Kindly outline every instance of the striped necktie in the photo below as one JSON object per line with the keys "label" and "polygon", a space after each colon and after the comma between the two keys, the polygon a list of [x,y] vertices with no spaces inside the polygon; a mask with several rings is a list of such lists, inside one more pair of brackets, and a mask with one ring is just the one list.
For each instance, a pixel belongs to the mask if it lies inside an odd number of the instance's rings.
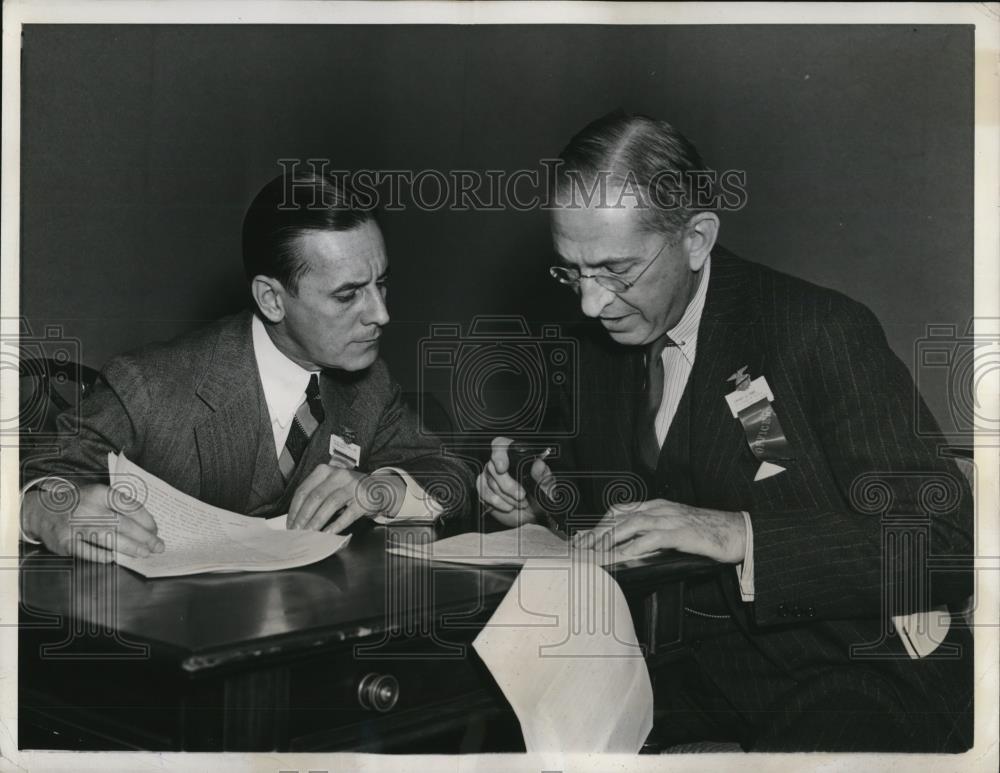
{"label": "striped necktie", "polygon": [[663,397],[664,373],[662,354],[667,346],[677,346],[676,342],[665,335],[649,345],[646,355],[646,371],[642,402],[639,407],[638,420],[636,427],[636,453],[638,460],[648,474],[656,471],[660,451],[660,445],[657,438],[655,423]]}
{"label": "striped necktie", "polygon": [[290,480],[308,444],[310,437],[324,420],[325,416],[319,392],[318,374],[312,373],[305,391],[305,400],[297,409],[283,449],[279,458],[279,468],[286,483]]}

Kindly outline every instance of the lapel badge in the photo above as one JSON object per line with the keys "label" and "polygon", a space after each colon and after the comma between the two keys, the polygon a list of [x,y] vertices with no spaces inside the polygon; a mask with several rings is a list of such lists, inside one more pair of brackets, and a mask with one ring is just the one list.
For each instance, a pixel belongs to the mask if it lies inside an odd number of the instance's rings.
{"label": "lapel badge", "polygon": [[361,449],[356,440],[356,433],[351,429],[345,426],[340,429],[339,434],[331,432],[329,444],[329,453],[331,458],[328,464],[337,467],[346,467],[350,469],[358,468],[361,456]]}
{"label": "lapel badge", "polygon": [[792,461],[787,438],[772,404],[774,396],[764,376],[753,379],[747,374],[748,366],[742,366],[726,380],[735,383],[735,390],[724,397],[733,416],[740,421],[750,450],[760,463],[753,481],[760,481],[783,472],[788,468],[776,463]]}
{"label": "lapel badge", "polygon": [[744,365],[726,379],[728,381],[732,381],[735,385],[735,389],[740,390],[744,390],[748,389],[752,378],[747,373],[749,365]]}

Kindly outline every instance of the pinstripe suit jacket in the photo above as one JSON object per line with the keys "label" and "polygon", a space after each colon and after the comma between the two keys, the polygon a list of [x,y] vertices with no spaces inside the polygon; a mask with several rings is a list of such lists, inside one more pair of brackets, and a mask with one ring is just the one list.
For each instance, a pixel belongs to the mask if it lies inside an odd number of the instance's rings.
{"label": "pinstripe suit jacket", "polygon": [[134,462],[179,489],[210,504],[245,514],[267,516],[286,512],[290,499],[304,476],[329,459],[328,444],[330,433],[352,428],[362,449],[359,467],[364,472],[391,465],[405,470],[419,483],[455,505],[445,517],[468,513],[473,474],[469,466],[453,457],[444,457],[437,439],[422,432],[416,418],[401,401],[400,392],[381,359],[360,374],[325,370],[320,382],[326,419],[313,435],[291,480],[285,485],[278,467],[271,426],[253,351],[250,312],[243,312],[165,344],[155,344],[110,360],[93,390],[80,404],[78,426],[68,413],[58,417],[60,436],[55,454],[27,462],[24,478],[57,474],[91,482],[107,482],[107,452],[122,451]]}
{"label": "pinstripe suit jacket", "polygon": [[[928,557],[973,556],[972,496],[962,475],[915,426],[935,426],[904,365],[891,351],[876,319],[865,307],[835,292],[743,260],[716,247],[693,369],[645,498],[662,498],[707,508],[750,512],[754,532],[755,602],[741,602],[735,570],[723,572],[713,584],[689,591],[689,604],[733,615],[729,622],[686,620],[688,638],[704,639],[696,656],[723,691],[742,708],[763,710],[815,677],[861,683],[873,673],[898,692],[892,699],[937,710],[967,700],[972,640],[954,625],[950,639],[966,646],[964,660],[943,662],[939,657],[910,661],[888,623],[892,616],[931,608],[942,603],[958,605],[973,591],[969,572],[936,572],[927,580]],[[566,455],[566,468],[599,471],[633,471],[634,407],[641,388],[642,352],[615,345],[599,327],[580,337],[581,387],[576,394],[581,426]],[[728,377],[744,365],[753,377],[766,376],[794,460],[777,476],[754,483],[759,461],[753,456],[739,421],[733,418],[723,397],[734,388]],[[582,492],[592,512],[606,509],[599,490]]]}

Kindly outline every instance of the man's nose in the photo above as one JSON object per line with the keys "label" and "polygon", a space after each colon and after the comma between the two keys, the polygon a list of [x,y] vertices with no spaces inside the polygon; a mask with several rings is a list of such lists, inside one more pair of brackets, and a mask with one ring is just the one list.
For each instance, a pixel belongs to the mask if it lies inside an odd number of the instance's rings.
{"label": "man's nose", "polygon": [[369,297],[362,320],[363,324],[383,326],[387,324],[390,318],[388,312],[385,300],[380,290],[376,288],[372,288],[369,293]]}
{"label": "man's nose", "polygon": [[603,287],[598,282],[588,278],[580,278],[580,297],[581,309],[586,316],[593,318],[598,317],[603,309],[614,300],[614,293]]}

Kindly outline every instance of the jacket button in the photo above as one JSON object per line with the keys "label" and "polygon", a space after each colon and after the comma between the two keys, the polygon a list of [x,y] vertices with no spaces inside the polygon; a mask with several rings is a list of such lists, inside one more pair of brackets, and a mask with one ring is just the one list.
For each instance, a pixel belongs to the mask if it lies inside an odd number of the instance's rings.
{"label": "jacket button", "polygon": [[778,615],[781,617],[786,617],[788,613],[787,607],[785,603],[780,603],[777,608]]}
{"label": "jacket button", "polygon": [[809,617],[814,617],[816,613],[815,608],[811,606],[809,606],[806,611],[806,615]]}

